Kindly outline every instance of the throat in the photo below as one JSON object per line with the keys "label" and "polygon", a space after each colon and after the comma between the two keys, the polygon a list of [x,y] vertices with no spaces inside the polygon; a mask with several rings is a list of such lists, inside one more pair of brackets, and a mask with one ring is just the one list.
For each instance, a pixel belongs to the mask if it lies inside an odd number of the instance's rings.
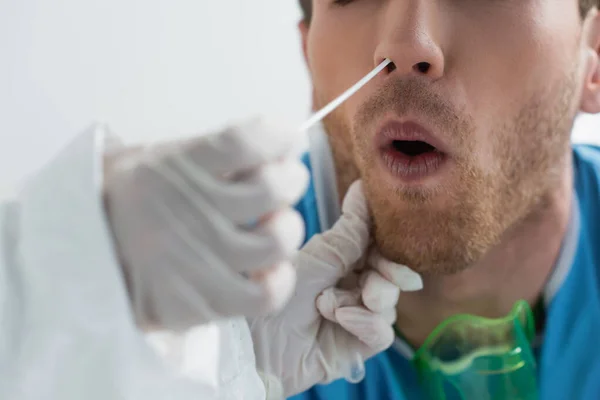
{"label": "throat", "polygon": [[[410,298],[412,294],[402,293],[403,300],[398,304],[397,319],[395,326],[396,332],[409,344],[415,349],[421,347],[434,330],[451,317],[462,314],[466,314],[493,319],[503,318],[509,315],[518,301],[523,299],[519,295],[509,300],[491,297],[461,304],[457,303],[449,304],[427,298]],[[532,310],[542,301],[543,288],[539,288],[527,301]]]}
{"label": "throat", "polygon": [[[573,261],[574,251],[568,252],[570,240],[576,240],[578,229],[578,211],[573,199],[572,171],[567,169],[561,189],[552,192],[544,203],[518,224],[505,231],[498,244],[489,249],[476,263],[456,274],[423,273],[423,290],[416,292],[403,292],[397,307],[397,318],[396,327],[411,345],[418,349],[438,325],[448,318],[458,314],[470,314],[490,318],[500,318],[509,314],[517,301],[526,300],[533,310],[539,304],[548,282],[554,278],[553,272],[563,264],[569,268]],[[554,281],[559,287],[563,283]]]}
{"label": "throat", "polygon": [[[509,240],[494,248],[478,263],[465,270],[453,275],[444,276],[423,274],[423,290],[411,293],[405,292],[398,303],[396,328],[411,346],[419,348],[435,328],[448,318],[460,314],[469,314],[489,318],[501,318],[507,316],[519,300],[526,300],[533,310],[542,302],[545,288],[558,262],[571,264],[572,260],[559,259],[569,223],[569,214],[565,214],[560,218],[550,220],[531,229],[523,229]],[[549,231],[557,234],[549,235]]]}

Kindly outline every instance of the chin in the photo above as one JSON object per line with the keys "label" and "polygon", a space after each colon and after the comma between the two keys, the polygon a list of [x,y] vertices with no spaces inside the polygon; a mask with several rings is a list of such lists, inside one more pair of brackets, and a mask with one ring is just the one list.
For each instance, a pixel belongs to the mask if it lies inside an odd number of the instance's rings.
{"label": "chin", "polygon": [[374,222],[374,237],[377,248],[385,258],[408,267],[420,273],[446,275],[459,273],[469,268],[482,259],[489,250],[500,241],[503,225],[493,217],[494,213],[479,204],[487,203],[475,203],[467,197],[440,191],[433,196],[416,196],[413,192],[407,198],[406,193],[380,192],[382,185],[370,185],[371,189],[366,190]]}
{"label": "chin", "polygon": [[424,238],[420,240],[418,234],[411,237],[409,233],[397,236],[392,240],[378,228],[375,237],[375,244],[383,257],[396,263],[404,265],[421,274],[436,275],[454,275],[470,268],[486,254],[490,247],[472,241],[450,240],[446,237],[435,237]]}

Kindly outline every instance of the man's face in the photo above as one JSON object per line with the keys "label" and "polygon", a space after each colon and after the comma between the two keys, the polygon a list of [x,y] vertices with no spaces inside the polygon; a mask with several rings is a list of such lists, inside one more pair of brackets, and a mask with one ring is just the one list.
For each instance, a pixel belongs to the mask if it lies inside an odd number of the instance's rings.
{"label": "man's face", "polygon": [[341,189],[361,176],[374,217],[376,243],[384,256],[421,272],[450,273],[461,271],[479,260],[510,228],[542,207],[563,178],[568,159],[571,126],[579,105],[585,72],[581,39],[582,24],[577,0],[314,0],[312,21],[305,37],[306,54],[313,81],[316,107],[321,107],[340,94],[387,57],[395,63],[324,121],[332,146]]}

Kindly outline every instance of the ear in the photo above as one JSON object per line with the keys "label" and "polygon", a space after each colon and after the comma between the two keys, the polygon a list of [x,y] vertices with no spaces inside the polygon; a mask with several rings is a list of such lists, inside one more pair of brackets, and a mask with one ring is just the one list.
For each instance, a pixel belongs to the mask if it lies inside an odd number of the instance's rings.
{"label": "ear", "polygon": [[580,108],[582,112],[594,114],[600,113],[600,15],[595,7],[588,14],[584,22],[583,35],[584,33],[584,50],[585,75]]}
{"label": "ear", "polygon": [[[308,35],[310,27],[308,23],[303,19],[298,23],[298,27],[301,35],[302,49],[305,62],[310,74],[310,60],[308,54]],[[312,94],[312,105],[313,111],[315,111],[316,103],[315,92],[313,87]]]}
{"label": "ear", "polygon": [[298,28],[301,36],[302,48],[303,53],[306,64],[308,65],[308,54],[307,49],[308,37],[309,27],[307,23],[303,18],[298,24]]}

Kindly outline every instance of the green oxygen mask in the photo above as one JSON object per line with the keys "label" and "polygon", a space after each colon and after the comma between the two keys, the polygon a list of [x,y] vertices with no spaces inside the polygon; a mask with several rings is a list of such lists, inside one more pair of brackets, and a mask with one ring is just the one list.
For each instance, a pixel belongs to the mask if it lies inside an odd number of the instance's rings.
{"label": "green oxygen mask", "polygon": [[419,376],[421,385],[428,400],[537,400],[538,396],[537,388],[536,363],[531,346],[535,335],[535,325],[532,311],[527,302],[519,301],[515,305],[509,315],[503,318],[491,319],[464,314],[451,317],[440,324],[429,336],[421,348],[416,352],[413,361]]}

